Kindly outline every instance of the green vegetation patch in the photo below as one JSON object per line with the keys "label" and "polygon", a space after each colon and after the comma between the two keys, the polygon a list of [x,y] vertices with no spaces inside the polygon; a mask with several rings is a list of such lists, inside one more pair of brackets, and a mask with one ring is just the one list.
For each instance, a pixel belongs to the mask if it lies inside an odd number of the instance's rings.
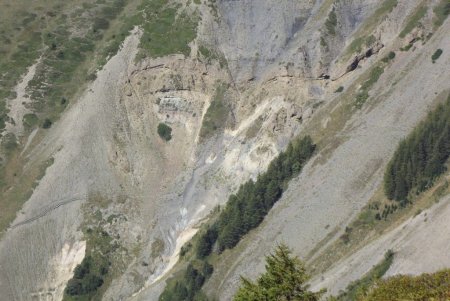
{"label": "green vegetation patch", "polygon": [[340,93],[344,91],[344,87],[342,86],[338,87],[335,91],[335,93]]}
{"label": "green vegetation patch", "polygon": [[23,116],[23,125],[28,128],[32,128],[36,126],[39,122],[39,119],[36,114],[32,113],[28,113]]}
{"label": "green vegetation patch", "polygon": [[392,60],[396,57],[396,53],[392,51],[390,51],[387,56],[386,56],[381,60],[385,63],[387,63]]}
{"label": "green vegetation patch", "polygon": [[448,142],[450,141],[450,95],[447,100],[433,111],[429,113],[426,119],[418,125],[415,129],[405,140],[401,141],[393,157],[389,163],[384,178],[384,188],[386,196],[390,199],[398,201],[403,203],[408,201],[408,195],[412,192],[419,193],[431,187],[437,177],[446,171],[446,162],[450,155],[450,146]]}
{"label": "green vegetation patch", "polygon": [[[49,119],[56,120],[61,112],[66,108],[69,99],[77,92],[86,80],[85,76],[86,70],[90,65],[84,63],[104,59],[100,56],[95,55],[96,48],[102,48],[105,41],[102,41],[103,36],[128,2],[124,0],[106,0],[96,4],[78,3],[67,3],[59,1],[49,0],[45,8],[37,1],[16,1],[15,5],[8,5],[3,8],[5,12],[0,13],[0,24],[3,29],[0,33],[0,40],[8,43],[0,43],[0,132],[4,129],[8,111],[5,105],[7,99],[15,98],[14,88],[30,66],[39,62],[34,76],[26,90],[32,101],[26,104],[27,108],[41,120]],[[25,126],[29,129],[36,128],[39,124],[31,120],[27,120]],[[8,10],[15,15],[16,20],[7,15]]]}
{"label": "green vegetation patch", "polygon": [[327,28],[327,33],[331,35],[336,35],[337,17],[334,7],[330,12],[326,21],[325,24],[326,30]]}
{"label": "green vegetation patch", "polygon": [[441,0],[435,7],[433,11],[434,11],[434,21],[433,21],[435,28],[440,27],[444,22],[450,14],[450,0]]}
{"label": "green vegetation patch", "polygon": [[435,61],[439,59],[443,52],[443,50],[441,49],[437,49],[433,54],[431,58],[433,63],[435,63]]}
{"label": "green vegetation patch", "polygon": [[94,259],[92,256],[88,255],[83,260],[75,269],[73,278],[69,281],[65,290],[66,294],[76,299],[75,296],[79,296],[88,295],[95,291],[102,286],[104,281],[103,276],[108,273],[109,265],[110,263],[103,257]]}
{"label": "green vegetation patch", "polygon": [[397,6],[398,2],[397,0],[385,0],[377,9],[366,21],[360,28],[356,34],[356,38],[352,42],[347,48],[343,57],[344,60],[347,60],[353,53],[362,51],[362,45],[367,44],[371,45],[369,42],[374,39],[367,35],[369,34],[378,26],[382,17],[389,13]]}
{"label": "green vegetation patch", "polygon": [[400,48],[401,51],[406,52],[410,50],[414,45],[414,43],[409,43],[405,46]]}
{"label": "green vegetation patch", "polygon": [[168,4],[168,0],[146,0],[142,6],[143,30],[140,46],[141,50],[140,57],[160,57],[171,54],[180,53],[186,56],[190,55],[190,48],[188,44],[195,39],[197,33],[198,17],[189,15],[185,10],[178,13],[178,9]]}
{"label": "green vegetation patch", "polygon": [[160,301],[185,301],[189,300],[202,301],[207,301],[207,298],[201,290],[201,288],[205,282],[213,272],[213,267],[205,261],[194,261],[188,264],[186,270],[182,273],[170,279],[164,291],[159,298]]}
{"label": "green vegetation patch", "polygon": [[157,132],[160,137],[164,140],[166,141],[170,141],[172,138],[172,128],[166,124],[164,123],[159,123],[157,128]]}
{"label": "green vegetation patch", "polygon": [[361,299],[363,301],[374,301],[397,300],[410,300],[414,301],[425,300],[448,300],[450,293],[450,269],[446,269],[432,274],[424,274],[417,276],[402,275],[391,277],[387,279],[378,281],[371,291],[366,296]]}
{"label": "green vegetation patch", "polygon": [[376,42],[376,40],[375,36],[371,35],[370,36],[364,37],[359,37],[353,40],[351,44],[349,46],[349,51],[352,53],[358,53],[362,51],[363,50],[362,46],[369,47],[374,43]]}
{"label": "green vegetation patch", "polygon": [[404,28],[399,35],[401,39],[402,38],[403,38],[419,25],[421,20],[425,15],[428,9],[427,6],[420,6],[408,19],[406,24]]}
{"label": "green vegetation patch", "polygon": [[227,61],[224,55],[203,45],[198,46],[198,51],[200,55],[201,59],[209,63],[212,61],[218,61],[221,68],[223,68],[227,67]]}
{"label": "green vegetation patch", "polygon": [[362,296],[364,296],[374,283],[383,277],[393,262],[394,257],[394,253],[390,249],[385,255],[383,260],[378,264],[371,269],[367,274],[360,279],[349,284],[344,292],[334,299],[337,301],[347,301],[360,300]]}
{"label": "green vegetation patch", "polygon": [[375,66],[371,71],[369,75],[369,77],[362,85],[359,91],[356,96],[355,104],[356,108],[360,109],[362,107],[369,97],[369,92],[372,87],[378,80],[383,73],[384,72],[384,68],[380,66]]}
{"label": "green vegetation patch", "polygon": [[229,114],[229,110],[226,104],[225,98],[225,94],[228,88],[229,87],[225,84],[222,83],[217,85],[214,97],[209,106],[206,112],[202,122],[202,127],[200,131],[200,138],[204,139],[212,137],[218,130],[224,128]]}

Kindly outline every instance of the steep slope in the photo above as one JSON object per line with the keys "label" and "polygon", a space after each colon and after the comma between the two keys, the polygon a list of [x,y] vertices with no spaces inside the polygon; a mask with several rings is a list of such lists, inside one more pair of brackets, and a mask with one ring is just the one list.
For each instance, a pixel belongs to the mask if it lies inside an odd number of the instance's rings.
{"label": "steep slope", "polygon": [[[105,300],[157,300],[170,277],[182,268],[184,260],[177,264],[181,250],[210,216],[242,183],[264,171],[272,159],[297,135],[310,134],[319,150],[299,176],[290,182],[287,190],[259,227],[248,234],[235,248],[223,252],[214,264],[214,272],[202,289],[210,297],[229,301],[237,288],[240,274],[253,279],[263,270],[263,259],[279,242],[285,242],[301,257],[311,262],[324,258],[328,249],[379,190],[384,170],[398,143],[448,91],[448,74],[450,46],[450,21],[436,27],[433,8],[443,1],[361,1],[303,1],[283,0],[274,5],[272,1],[167,1],[149,0],[145,1],[126,1],[125,6],[137,14],[122,17],[126,29],[133,28],[116,54],[105,57],[106,62],[86,86],[80,85],[77,97],[48,130],[26,130],[26,124],[8,122],[2,140],[7,141],[8,133],[15,133],[17,146],[2,167],[17,161],[24,166],[19,175],[32,187],[24,205],[0,240],[0,295],[9,300],[62,300],[67,281],[73,277],[75,268],[87,256],[107,258],[109,265],[102,286],[90,297]],[[449,258],[442,256],[438,261],[415,240],[429,242],[439,251],[448,248],[447,231],[431,242],[428,234],[437,229],[446,229],[445,215],[450,200],[444,197],[438,205],[375,239],[350,256],[346,255],[311,281],[315,289],[325,287],[334,294],[365,273],[392,247],[399,254],[388,273],[418,273],[450,266]],[[15,88],[18,96],[7,114],[15,119],[24,117],[16,100],[38,102],[33,95],[26,97],[20,91],[34,88],[29,81],[42,62],[36,61]],[[157,129],[161,122],[171,127],[173,135],[168,142],[158,136]],[[428,8],[418,23],[410,20],[421,6]],[[3,194],[22,188],[22,182],[16,180]],[[422,266],[411,264],[421,252],[426,253]],[[438,48],[444,51],[434,64],[430,58]],[[413,28],[402,37],[406,24]],[[395,58],[386,59],[391,52],[395,52]],[[46,172],[35,176],[39,168]]]}

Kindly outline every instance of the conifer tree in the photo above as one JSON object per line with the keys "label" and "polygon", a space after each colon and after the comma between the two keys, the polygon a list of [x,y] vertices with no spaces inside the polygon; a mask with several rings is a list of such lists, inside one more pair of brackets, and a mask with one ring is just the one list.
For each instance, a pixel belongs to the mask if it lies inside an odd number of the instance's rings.
{"label": "conifer tree", "polygon": [[235,296],[233,301],[314,301],[319,300],[324,291],[315,293],[308,290],[306,282],[310,279],[303,264],[298,258],[291,255],[291,252],[287,246],[283,244],[276,248],[275,253],[266,257],[266,272],[259,277],[255,283],[243,277],[241,278],[242,284]]}

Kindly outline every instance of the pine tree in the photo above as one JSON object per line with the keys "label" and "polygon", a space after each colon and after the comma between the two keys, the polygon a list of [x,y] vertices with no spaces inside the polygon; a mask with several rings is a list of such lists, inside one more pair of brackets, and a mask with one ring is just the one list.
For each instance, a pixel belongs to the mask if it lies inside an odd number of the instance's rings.
{"label": "pine tree", "polygon": [[314,301],[319,300],[320,296],[324,293],[323,291],[316,293],[309,291],[306,283],[309,279],[305,269],[304,265],[297,257],[291,256],[291,252],[286,245],[282,245],[278,246],[274,253],[266,257],[266,272],[259,277],[255,283],[243,277],[241,278],[242,284],[235,296],[233,301]]}

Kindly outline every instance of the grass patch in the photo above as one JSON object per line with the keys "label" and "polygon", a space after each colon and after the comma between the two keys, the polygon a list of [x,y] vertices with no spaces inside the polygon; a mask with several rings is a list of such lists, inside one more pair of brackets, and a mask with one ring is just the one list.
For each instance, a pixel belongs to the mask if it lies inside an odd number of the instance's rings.
{"label": "grass patch", "polygon": [[380,66],[375,66],[371,71],[369,75],[369,77],[362,85],[359,90],[359,91],[356,96],[355,103],[356,108],[360,109],[362,107],[369,97],[369,92],[373,85],[378,81],[379,77],[383,74],[384,70],[385,69]]}
{"label": "grass patch", "polygon": [[139,57],[160,57],[171,54],[180,53],[189,56],[190,52],[189,43],[194,40],[197,34],[197,27],[199,19],[197,16],[192,16],[184,11],[178,12],[177,8],[169,5],[165,0],[151,0],[146,2],[142,6],[143,29],[144,31],[140,44],[141,52]]}
{"label": "grass patch", "polygon": [[210,49],[203,45],[198,46],[198,51],[199,53],[201,58],[205,61],[209,63],[214,60],[218,61],[221,68],[223,68],[227,67],[227,61],[224,55],[215,51]]}
{"label": "grass patch", "polygon": [[39,123],[39,119],[36,114],[32,113],[28,113],[23,116],[23,125],[27,128],[34,128]]}
{"label": "grass patch", "polygon": [[394,251],[389,250],[385,255],[383,260],[378,264],[371,269],[367,274],[360,279],[349,284],[344,292],[343,292],[334,300],[339,301],[347,301],[360,300],[361,297],[366,294],[373,284],[380,279],[387,271],[391,265],[393,261],[394,257]]}
{"label": "grass patch", "polygon": [[424,17],[428,9],[427,6],[420,6],[408,19],[404,28],[399,35],[400,38],[404,38],[408,34],[415,28],[420,24],[420,20]]}
{"label": "grass patch", "polygon": [[443,50],[441,49],[437,49],[433,54],[431,58],[433,63],[435,63],[435,61],[439,59],[443,52]]}
{"label": "grass patch", "polygon": [[441,1],[437,4],[433,10],[434,14],[434,18],[433,23],[435,27],[436,28],[440,27],[444,22],[450,14],[450,1],[448,0],[439,0]]}
{"label": "grass patch", "polygon": [[226,124],[228,118],[229,110],[226,104],[225,98],[225,94],[228,88],[227,84],[221,83],[217,85],[215,93],[209,107],[208,108],[203,119],[202,126],[200,133],[200,138],[205,139],[211,137],[220,129],[224,128]]}
{"label": "grass patch", "polygon": [[337,17],[334,7],[330,12],[326,21],[325,24],[326,29],[328,34],[332,35],[336,35]]}
{"label": "grass patch", "polygon": [[349,51],[352,53],[358,53],[362,51],[363,50],[362,46],[369,47],[374,43],[377,41],[376,40],[375,36],[371,35],[370,36],[364,37],[360,37],[353,40],[349,47]]}

